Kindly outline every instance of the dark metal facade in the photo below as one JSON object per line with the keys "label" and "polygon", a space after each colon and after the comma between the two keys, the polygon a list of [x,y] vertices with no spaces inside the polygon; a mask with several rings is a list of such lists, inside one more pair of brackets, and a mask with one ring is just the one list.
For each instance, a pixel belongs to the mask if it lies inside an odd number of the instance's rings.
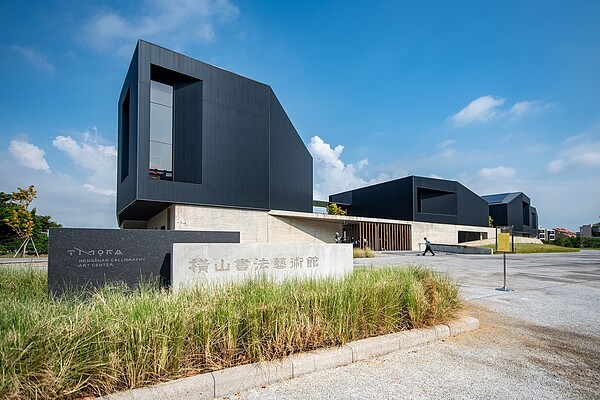
{"label": "dark metal facade", "polygon": [[[119,224],[126,220],[147,220],[171,204],[194,204],[266,210],[275,209],[306,212],[312,211],[312,158],[272,90],[269,86],[146,42],[139,41],[123,86],[119,102],[119,144],[117,198],[117,215]],[[148,175],[150,138],[150,80],[173,85],[173,180],[152,180]]]}
{"label": "dark metal facade", "polygon": [[532,206],[530,198],[520,191],[513,193],[506,193],[482,196],[482,198],[488,202],[490,216],[492,217],[494,226],[513,226],[514,232],[520,234],[537,236],[539,220],[536,208]]}
{"label": "dark metal facade", "polygon": [[329,196],[329,201],[340,204],[352,216],[356,216],[425,222],[488,227],[488,203],[458,182],[424,177],[410,176],[408,177]]}

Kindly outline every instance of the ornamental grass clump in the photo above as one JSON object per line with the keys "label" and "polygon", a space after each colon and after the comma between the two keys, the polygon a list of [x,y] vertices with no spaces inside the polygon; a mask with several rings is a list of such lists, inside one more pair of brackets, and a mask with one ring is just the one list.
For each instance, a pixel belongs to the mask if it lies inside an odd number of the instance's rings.
{"label": "ornamental grass clump", "polygon": [[75,295],[54,299],[47,297],[45,272],[0,268],[0,398],[68,398],[96,396],[185,376],[253,362],[276,359],[292,354],[322,347],[339,345],[359,339],[443,322],[456,316],[463,306],[456,286],[445,277],[425,269],[414,267],[397,268],[389,267],[380,269],[357,269],[345,279],[297,280],[275,283],[265,280],[256,280],[211,290],[199,287],[173,294],[153,283],[142,283],[136,290],[117,285],[107,286],[87,296]]}

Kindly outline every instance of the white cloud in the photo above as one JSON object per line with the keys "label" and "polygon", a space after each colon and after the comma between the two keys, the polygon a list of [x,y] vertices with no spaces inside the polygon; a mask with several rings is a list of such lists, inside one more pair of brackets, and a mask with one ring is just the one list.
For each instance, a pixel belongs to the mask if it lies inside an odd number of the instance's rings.
{"label": "white cloud", "polygon": [[19,165],[36,170],[40,170],[49,173],[51,172],[50,168],[45,158],[45,151],[36,146],[25,141],[14,140],[10,142],[9,148],[9,152]]}
{"label": "white cloud", "polygon": [[33,66],[37,69],[49,73],[54,73],[55,69],[53,65],[47,60],[46,56],[42,54],[38,51],[32,48],[14,45],[10,48],[19,54]]}
{"label": "white cloud", "polygon": [[83,142],[78,142],[70,136],[57,136],[52,143],[54,147],[66,154],[69,159],[80,169],[90,173],[86,179],[87,183],[82,186],[91,192],[111,196],[115,196],[116,178],[116,160],[117,154],[115,145],[106,146],[97,143],[98,137],[95,132],[86,131],[82,133],[83,138]]}
{"label": "white cloud", "polygon": [[506,99],[502,98],[495,98],[489,95],[477,98],[459,112],[451,116],[450,118],[454,126],[463,126],[475,122],[484,122],[499,118],[514,120],[551,108],[554,104],[537,101],[522,101],[514,103],[509,109],[501,107],[505,104]]}
{"label": "white cloud", "polygon": [[513,105],[510,110],[510,114],[516,117],[519,117],[524,115],[532,111],[535,107],[536,103],[535,102],[521,101],[523,102],[518,102]]}
{"label": "white cloud", "polygon": [[588,169],[592,169],[600,167],[600,141],[594,141],[591,137],[590,133],[583,134],[574,136],[567,138],[564,142],[568,147],[562,149],[558,155],[560,157],[552,161],[547,165],[547,170],[552,173],[558,173],[576,168]]}
{"label": "white cloud", "polygon": [[462,126],[474,122],[483,122],[495,117],[499,114],[499,107],[505,103],[505,98],[495,98],[489,95],[480,97],[474,100],[468,105],[460,111],[452,116],[450,117],[455,126]]}
{"label": "white cloud", "polygon": [[327,200],[329,195],[362,187],[367,185],[385,181],[390,179],[390,175],[383,173],[379,174],[376,178],[370,179],[365,179],[359,176],[359,172],[366,172],[365,169],[369,164],[367,159],[362,159],[356,164],[346,164],[340,158],[345,146],[339,145],[332,149],[330,145],[326,143],[318,136],[313,136],[307,147],[313,157],[314,177],[314,189],[313,198],[320,200]]}
{"label": "white cloud", "polygon": [[179,49],[191,43],[198,42],[212,42],[215,38],[215,27],[236,18],[240,13],[238,8],[227,0],[147,0],[137,7],[141,13],[124,16],[113,10],[104,10],[91,17],[83,27],[81,40],[87,45],[92,47],[99,51],[108,52],[115,51],[123,55],[130,56],[132,47],[138,39],[153,40],[160,40],[161,44],[172,48]]}
{"label": "white cloud", "polygon": [[547,167],[548,171],[552,173],[558,173],[564,171],[566,168],[567,164],[564,160],[560,159],[557,159],[550,162]]}
{"label": "white cloud", "polygon": [[[0,182],[0,191],[11,192],[18,188],[34,185],[39,195],[31,205],[37,208],[39,215],[50,215],[53,220],[67,227],[91,227],[116,228],[115,203],[116,173],[116,150],[114,145],[104,144],[105,140],[94,128],[81,132],[57,136],[53,142],[54,147],[47,150],[53,153],[54,167],[51,171],[44,159],[45,151],[23,140],[13,140],[5,152],[0,151],[0,168],[3,172],[3,178]],[[9,154],[19,162],[14,162]],[[60,156],[67,160],[61,161]]]}
{"label": "white cloud", "polygon": [[485,180],[503,180],[513,178],[516,174],[516,170],[513,168],[503,166],[499,166],[494,168],[482,168],[478,173],[479,177]]}

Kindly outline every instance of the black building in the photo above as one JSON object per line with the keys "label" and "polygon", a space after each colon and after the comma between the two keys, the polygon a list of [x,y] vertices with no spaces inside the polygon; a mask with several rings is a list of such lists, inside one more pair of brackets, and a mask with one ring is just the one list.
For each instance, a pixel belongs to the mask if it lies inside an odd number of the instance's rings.
{"label": "black building", "polygon": [[312,158],[272,90],[269,86],[146,42],[139,40],[119,98],[119,138],[117,196],[117,217],[120,226],[125,227],[137,221],[146,221],[172,204],[204,205],[267,210],[312,211]]}
{"label": "black building", "polygon": [[515,233],[520,235],[537,237],[538,231],[538,217],[536,208],[531,206],[530,198],[521,192],[516,192],[512,193],[505,193],[481,196],[489,205],[489,213],[492,218],[494,226],[512,226]]}
{"label": "black building", "polygon": [[350,216],[355,216],[436,223],[488,227],[488,206],[487,202],[458,182],[446,180],[414,176],[403,178],[329,196],[329,201],[342,206]]}

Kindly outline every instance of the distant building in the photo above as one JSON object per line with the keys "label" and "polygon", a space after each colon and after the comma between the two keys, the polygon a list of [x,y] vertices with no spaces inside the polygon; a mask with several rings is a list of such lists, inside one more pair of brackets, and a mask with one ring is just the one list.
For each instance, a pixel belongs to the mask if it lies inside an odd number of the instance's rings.
{"label": "distant building", "polygon": [[538,238],[541,240],[551,241],[555,240],[555,231],[552,229],[546,229],[542,227],[539,227],[538,232]]}
{"label": "distant building", "polygon": [[[331,195],[329,201],[337,204],[347,211],[348,216],[364,217],[391,220],[397,220],[417,222],[428,224],[445,224],[456,225],[456,240],[458,243],[488,238],[488,204],[476,194],[458,182],[447,180],[415,176],[407,177]],[[347,226],[345,230],[349,235],[362,236],[367,228],[355,223]]]}
{"label": "distant building", "polygon": [[561,227],[557,228],[554,228],[556,238],[557,237],[569,237],[569,238],[578,236],[575,233],[564,228],[559,228]]}
{"label": "distant building", "polygon": [[580,235],[583,237],[589,238],[596,237],[600,237],[600,222],[597,223],[584,225],[580,227]]}
{"label": "distant building", "polygon": [[481,197],[489,204],[489,215],[492,217],[494,226],[513,226],[513,231],[515,235],[527,237],[538,237],[538,217],[536,208],[531,206],[530,198],[521,192],[507,193],[487,195]]}

